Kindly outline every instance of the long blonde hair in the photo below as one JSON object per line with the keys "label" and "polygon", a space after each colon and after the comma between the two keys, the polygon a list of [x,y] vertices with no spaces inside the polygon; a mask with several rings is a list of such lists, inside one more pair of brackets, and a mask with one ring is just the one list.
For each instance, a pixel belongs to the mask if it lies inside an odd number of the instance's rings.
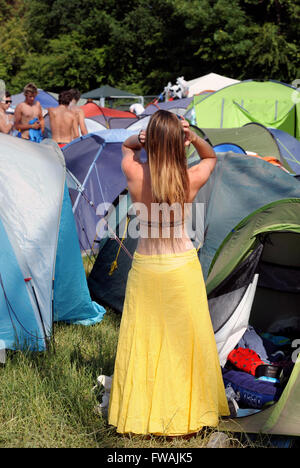
{"label": "long blonde hair", "polygon": [[147,152],[151,178],[152,196],[154,203],[167,203],[171,205],[178,202],[182,208],[188,200],[189,192],[189,181],[184,141],[184,132],[181,122],[175,114],[164,110],[159,110],[152,115],[147,128],[145,148]]}

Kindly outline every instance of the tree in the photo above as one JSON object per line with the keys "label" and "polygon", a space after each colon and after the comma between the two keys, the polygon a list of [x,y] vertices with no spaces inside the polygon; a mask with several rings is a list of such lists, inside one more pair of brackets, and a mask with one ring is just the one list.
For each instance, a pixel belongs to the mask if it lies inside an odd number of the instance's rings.
{"label": "tree", "polygon": [[128,0],[124,3],[117,0],[76,0],[69,2],[63,0],[0,0],[0,18],[6,18],[0,24],[0,77],[9,83],[13,90],[22,89],[24,82],[34,80],[38,86],[57,91],[71,86],[80,88],[82,92],[103,84],[108,84],[140,94],[159,94],[170,80],[173,84],[178,76],[183,76],[187,80],[212,72],[240,79],[252,78],[275,79],[288,82],[300,75],[299,22],[300,6],[292,0],[185,0]]}
{"label": "tree", "polygon": [[12,92],[18,91],[12,84],[12,77],[14,77],[26,59],[27,49],[27,36],[23,18],[24,8],[23,2],[19,1],[12,2],[0,2],[0,20],[3,19],[0,23],[0,78],[6,82],[6,87]]}

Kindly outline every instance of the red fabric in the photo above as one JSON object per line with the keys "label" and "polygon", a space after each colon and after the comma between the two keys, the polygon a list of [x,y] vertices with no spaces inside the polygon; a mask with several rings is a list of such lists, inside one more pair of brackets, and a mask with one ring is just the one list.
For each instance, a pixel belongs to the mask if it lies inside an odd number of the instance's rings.
{"label": "red fabric", "polygon": [[250,349],[246,348],[237,348],[230,352],[228,356],[228,360],[238,368],[242,370],[255,376],[255,372],[256,368],[260,365],[265,365],[265,362],[262,361],[256,352]]}
{"label": "red fabric", "polygon": [[64,148],[62,147],[66,146],[67,143],[58,143],[58,145],[60,148]]}
{"label": "red fabric", "polygon": [[103,107],[98,106],[96,103],[87,103],[83,105],[82,104],[81,108],[84,112],[86,118],[100,115],[104,115],[106,117],[122,117],[126,118],[131,117],[135,117],[136,119],[136,115],[128,111],[120,111],[120,110]]}

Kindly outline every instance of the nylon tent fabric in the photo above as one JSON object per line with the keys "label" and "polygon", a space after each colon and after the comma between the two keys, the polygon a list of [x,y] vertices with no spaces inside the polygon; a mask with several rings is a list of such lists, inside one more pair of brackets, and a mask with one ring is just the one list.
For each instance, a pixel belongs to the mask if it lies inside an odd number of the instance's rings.
{"label": "nylon tent fabric", "polygon": [[235,153],[242,154],[246,154],[245,150],[239,146],[235,144],[231,143],[224,143],[220,144],[213,146],[214,151],[217,152],[226,152],[231,151]]}
{"label": "nylon tent fabric", "polygon": [[118,129],[123,128],[123,129],[127,128],[131,125],[139,120],[135,117],[126,118],[122,117],[123,118],[115,117],[111,117],[109,118],[108,119],[108,127],[111,129]]}
{"label": "nylon tent fabric", "polygon": [[[225,278],[229,278],[233,271],[255,252],[256,246],[260,245],[263,250],[256,270],[258,274],[258,281],[254,299],[249,317],[250,324],[256,329],[269,332],[276,329],[276,324],[282,324],[285,320],[288,327],[292,319],[294,324],[294,336],[297,336],[296,321],[299,325],[298,313],[299,307],[300,236],[300,198],[296,199],[285,199],[266,205],[242,220],[226,238],[216,254],[207,283],[209,302],[211,306],[211,293],[217,289]],[[286,386],[278,402],[271,407],[249,417],[226,422],[221,422],[228,430],[258,432],[273,434],[300,435],[299,424],[299,359],[294,364]],[[228,306],[223,300],[222,306],[224,312]],[[210,307],[212,315],[219,311]],[[235,340],[232,344],[232,349],[239,342]],[[270,270],[274,268],[274,276],[270,275]],[[222,294],[226,295],[226,289]],[[233,279],[231,277],[231,288]]]}
{"label": "nylon tent fabric", "polygon": [[148,124],[151,117],[151,113],[150,115],[141,116],[137,121],[130,124],[127,128],[129,130],[139,132],[139,130],[144,129],[146,129]]}
{"label": "nylon tent fabric", "polygon": [[[250,123],[238,128],[203,128],[201,129],[204,133],[208,140],[213,146],[227,142],[233,143],[238,145],[250,153],[254,153],[265,158],[272,157],[278,160],[289,172],[294,173],[294,171],[286,157],[281,150],[281,147],[274,133],[269,129],[260,124],[254,123]],[[289,143],[290,151],[293,154],[292,159],[296,153],[293,147]],[[289,136],[293,140],[297,142],[294,138],[283,132],[284,134]]]}
{"label": "nylon tent fabric", "polygon": [[[54,273],[55,259],[61,206],[65,180],[65,171],[62,155],[49,145],[37,144],[1,134],[1,143],[0,147],[1,167],[0,175],[1,185],[1,205],[0,216],[11,244],[13,247],[24,278],[32,278],[28,285],[31,300],[36,310],[40,309],[46,336],[50,335],[52,324],[52,280]],[[31,289],[33,285],[35,293]]]}
{"label": "nylon tent fabric", "polygon": [[126,189],[114,204],[115,206],[115,214],[108,214],[105,218],[106,222],[110,225],[120,240],[123,248],[113,239],[107,231],[102,237],[99,244],[99,249],[97,257],[91,272],[88,278],[88,284],[90,292],[95,301],[114,309],[117,313],[122,313],[126,286],[127,278],[131,265],[132,259],[128,254],[133,255],[137,245],[137,240],[128,234],[127,226],[126,226],[129,208],[131,204],[131,198]]}
{"label": "nylon tent fabric", "polygon": [[243,220],[236,226],[232,230],[223,241],[215,255],[210,267],[210,269],[206,283],[208,294],[224,280],[236,267],[254,248],[257,241],[257,236],[269,232],[284,231],[300,233],[300,191],[299,198],[279,200],[278,201],[262,207]]}
{"label": "nylon tent fabric", "polygon": [[195,97],[193,103],[197,126],[205,128],[227,128],[240,127],[249,122],[257,122],[269,127],[277,128],[286,132],[300,140],[300,121],[299,117],[300,101],[294,97],[299,91],[294,87],[278,82],[272,81],[260,82],[252,80],[247,80],[224,88],[199,101],[199,97]]}
{"label": "nylon tent fabric", "polygon": [[1,241],[0,262],[1,275],[0,302],[1,313],[0,322],[0,349],[14,349],[19,347],[23,347],[25,342],[27,347],[33,351],[39,351],[45,349],[45,337],[41,320],[37,312],[36,308],[32,305],[24,278],[19,266],[18,262],[3,225],[0,219],[0,237]]}
{"label": "nylon tent fabric", "polygon": [[[2,201],[0,209],[0,216],[3,237],[6,232],[7,240],[1,243],[1,268],[4,279],[0,293],[2,303],[4,298],[6,305],[11,304],[9,321],[4,325],[10,329],[10,340],[4,346],[12,346],[12,340],[16,343],[17,349],[32,348],[36,347],[36,336],[39,341],[39,350],[44,350],[52,332],[53,318],[53,304],[57,298],[53,296],[54,278],[65,299],[65,311],[73,308],[73,318],[83,317],[80,308],[75,309],[66,287],[66,279],[69,275],[77,284],[78,293],[81,297],[80,307],[91,304],[87,284],[76,277],[84,271],[82,261],[78,266],[77,270],[70,272],[66,266],[69,260],[64,256],[64,270],[60,272],[56,269],[58,242],[62,245],[61,256],[67,243],[77,243],[78,249],[78,241],[74,224],[69,223],[69,238],[63,235],[60,229],[63,214],[66,172],[65,162],[62,153],[56,144],[49,140],[39,144],[0,134],[0,175],[1,185],[0,196]],[[24,300],[23,307],[15,298],[17,288]],[[95,317],[94,307],[86,307],[85,311]],[[9,269],[5,263],[5,258],[11,258]],[[27,308],[26,295],[27,294],[32,309]],[[8,273],[10,277],[10,284],[6,283]],[[21,279],[26,285],[26,294]],[[70,237],[73,228],[73,238]],[[16,322],[21,326],[16,328]]]}
{"label": "nylon tent fabric", "polygon": [[[74,175],[78,180],[82,186],[84,193],[79,193],[71,189],[70,192],[80,245],[82,251],[88,251],[95,252],[99,249],[97,245],[99,238],[97,231],[97,226],[106,211],[105,205],[109,206],[126,187],[127,183],[126,179],[121,169],[121,165],[122,155],[121,146],[127,137],[135,133],[124,129],[116,129],[105,131],[79,138],[63,148],[63,152],[66,162],[67,167]],[[100,210],[98,214],[96,210]]]}
{"label": "nylon tent fabric", "polygon": [[260,155],[261,156],[272,156],[280,158],[280,152],[275,140],[270,132],[263,126],[255,123],[251,123],[242,127],[234,128],[200,128],[207,136],[212,145],[221,144],[225,142],[230,142],[239,145],[247,151],[251,151]]}
{"label": "nylon tent fabric", "polygon": [[293,176],[263,160],[246,155],[242,156],[230,152],[228,153],[217,153],[218,161],[215,169],[206,185],[199,191],[198,201],[205,203],[207,209],[205,223],[205,241],[199,256],[205,280],[207,278],[208,272],[215,253],[227,235],[243,218],[266,204],[285,198],[300,198],[300,185],[298,180]]}
{"label": "nylon tent fabric", "polygon": [[[94,133],[106,130],[106,127],[102,124],[90,118],[86,118],[85,121],[86,126],[88,133]],[[80,135],[81,137],[81,132]]]}
{"label": "nylon tent fabric", "polygon": [[54,302],[53,309],[54,321],[61,321],[69,323],[88,326],[101,322],[105,313],[105,309],[97,303],[92,301],[89,292],[85,272],[82,263],[81,252],[79,246],[75,222],[73,214],[71,202],[67,186],[65,186],[57,249],[56,257],[54,287]]}
{"label": "nylon tent fabric", "polygon": [[182,115],[186,112],[185,111],[192,101],[192,98],[183,98],[181,99],[177,99],[170,101],[160,102],[153,104],[155,103],[150,103],[145,109],[142,115],[151,115],[160,109],[167,110]]}
{"label": "nylon tent fabric", "polygon": [[122,118],[120,117],[129,118],[136,118],[135,114],[132,113],[128,111],[121,111],[121,110],[98,106],[96,103],[87,103],[79,107],[81,107],[81,108],[84,112],[86,118],[89,118],[97,116],[112,117],[116,117]]}
{"label": "nylon tent fabric", "polygon": [[270,133],[273,135],[276,140],[278,146],[285,160],[289,165],[296,175],[300,175],[300,142],[295,138],[279,129],[269,128]]}
{"label": "nylon tent fabric", "polygon": [[216,91],[225,87],[239,82],[238,80],[224,76],[214,73],[209,73],[209,74],[187,81],[187,84],[189,89],[188,96],[191,97],[199,94],[204,92],[208,90],[212,91]]}

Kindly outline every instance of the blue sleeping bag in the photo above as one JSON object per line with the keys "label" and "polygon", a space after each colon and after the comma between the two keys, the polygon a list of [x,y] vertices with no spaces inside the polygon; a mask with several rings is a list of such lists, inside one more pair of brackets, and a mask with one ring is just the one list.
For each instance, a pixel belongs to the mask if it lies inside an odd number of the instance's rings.
{"label": "blue sleeping bag", "polygon": [[238,397],[237,402],[241,407],[245,407],[259,409],[263,408],[266,404],[278,401],[283,390],[278,384],[259,380],[252,375],[241,371],[223,368],[222,371],[225,388],[231,386]]}

